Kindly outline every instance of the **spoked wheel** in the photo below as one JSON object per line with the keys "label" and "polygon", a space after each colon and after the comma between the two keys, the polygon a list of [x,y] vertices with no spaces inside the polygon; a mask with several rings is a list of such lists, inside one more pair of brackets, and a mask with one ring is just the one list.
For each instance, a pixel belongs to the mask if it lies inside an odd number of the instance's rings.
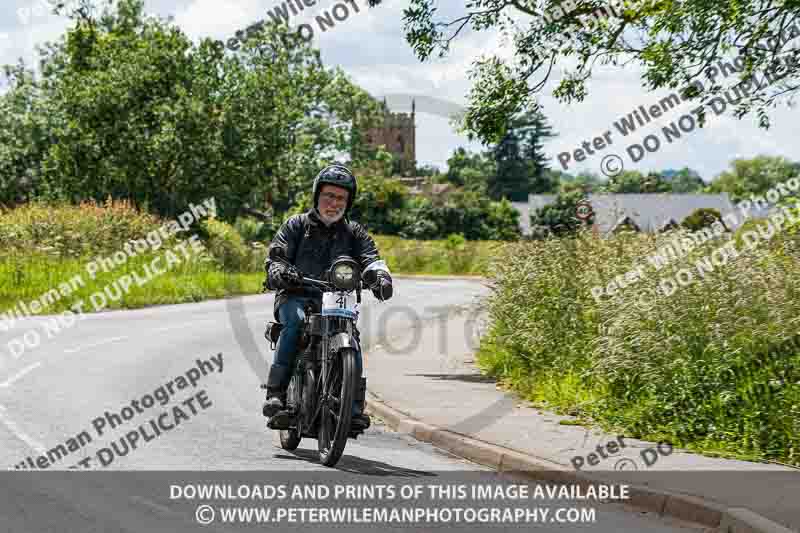
{"label": "spoked wheel", "polygon": [[314,422],[316,411],[316,405],[318,392],[316,383],[317,382],[314,370],[307,368],[305,374],[305,380],[303,385],[302,398],[302,408],[299,419],[303,420],[302,425],[302,431],[301,435],[308,437],[317,438],[316,428]]}
{"label": "spoked wheel", "polygon": [[[280,442],[283,449],[290,451],[295,450],[299,445],[301,441],[301,429],[299,426],[301,422],[301,417],[296,417],[295,427],[287,430],[280,430]],[[287,390],[287,408],[294,413],[298,412],[301,404],[301,395],[299,383],[299,374],[293,374]]]}
{"label": "spoked wheel", "polygon": [[332,467],[338,462],[344,450],[349,435],[351,423],[355,388],[355,351],[351,349],[343,349],[340,353],[340,357],[334,358],[332,362],[333,366],[330,370],[330,376],[321,400],[318,445],[321,463],[326,466]]}

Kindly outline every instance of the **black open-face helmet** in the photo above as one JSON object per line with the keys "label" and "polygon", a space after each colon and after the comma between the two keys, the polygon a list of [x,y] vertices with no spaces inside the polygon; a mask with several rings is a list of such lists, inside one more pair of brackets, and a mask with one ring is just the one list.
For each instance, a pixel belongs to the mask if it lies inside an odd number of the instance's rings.
{"label": "black open-face helmet", "polygon": [[348,201],[345,211],[345,215],[348,213],[354,201],[357,191],[357,182],[356,178],[348,168],[339,164],[334,164],[326,167],[319,172],[313,183],[313,206],[316,210],[318,206],[319,195],[323,184],[330,184],[349,190]]}

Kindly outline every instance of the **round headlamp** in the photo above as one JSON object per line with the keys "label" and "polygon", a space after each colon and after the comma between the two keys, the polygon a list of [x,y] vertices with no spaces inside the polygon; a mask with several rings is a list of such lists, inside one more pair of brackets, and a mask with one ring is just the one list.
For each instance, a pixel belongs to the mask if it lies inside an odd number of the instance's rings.
{"label": "round headlamp", "polygon": [[332,267],[331,276],[331,281],[336,288],[342,290],[352,290],[356,288],[357,282],[357,268],[355,263],[350,259],[343,258],[336,261]]}
{"label": "round headlamp", "polygon": [[346,264],[339,264],[334,270],[334,276],[336,285],[346,285],[351,284],[354,274],[354,270],[352,265]]}

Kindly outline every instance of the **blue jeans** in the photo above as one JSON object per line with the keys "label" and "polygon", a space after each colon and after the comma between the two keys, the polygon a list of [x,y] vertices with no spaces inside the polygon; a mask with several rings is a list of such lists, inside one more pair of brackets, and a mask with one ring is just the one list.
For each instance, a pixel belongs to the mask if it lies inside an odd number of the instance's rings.
{"label": "blue jeans", "polygon": [[[283,325],[276,347],[272,371],[277,371],[280,375],[285,376],[284,391],[287,386],[294,368],[297,343],[300,336],[305,318],[304,305],[313,298],[298,296],[289,296],[286,302],[281,305],[278,310],[279,320]],[[356,383],[359,384],[363,371],[362,356],[359,344],[356,354],[356,368],[357,376]],[[357,400],[354,404],[354,414],[358,415],[363,412],[364,405]]]}

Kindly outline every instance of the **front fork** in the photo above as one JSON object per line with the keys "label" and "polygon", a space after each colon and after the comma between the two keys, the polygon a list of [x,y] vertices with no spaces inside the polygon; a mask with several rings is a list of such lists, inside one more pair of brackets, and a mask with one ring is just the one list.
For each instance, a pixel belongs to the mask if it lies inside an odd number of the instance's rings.
{"label": "front fork", "polygon": [[[323,333],[321,345],[321,371],[323,391],[327,391],[331,364],[341,349],[350,348],[361,355],[358,362],[358,367],[361,371],[357,379],[354,401],[360,405],[362,413],[365,406],[366,394],[366,379],[363,367],[363,353],[361,352],[359,340],[355,333],[355,326],[352,321],[346,320],[345,328],[336,328],[345,330],[332,334],[328,334],[332,320],[326,320],[323,326]],[[323,403],[327,406],[327,396],[322,399]]]}

